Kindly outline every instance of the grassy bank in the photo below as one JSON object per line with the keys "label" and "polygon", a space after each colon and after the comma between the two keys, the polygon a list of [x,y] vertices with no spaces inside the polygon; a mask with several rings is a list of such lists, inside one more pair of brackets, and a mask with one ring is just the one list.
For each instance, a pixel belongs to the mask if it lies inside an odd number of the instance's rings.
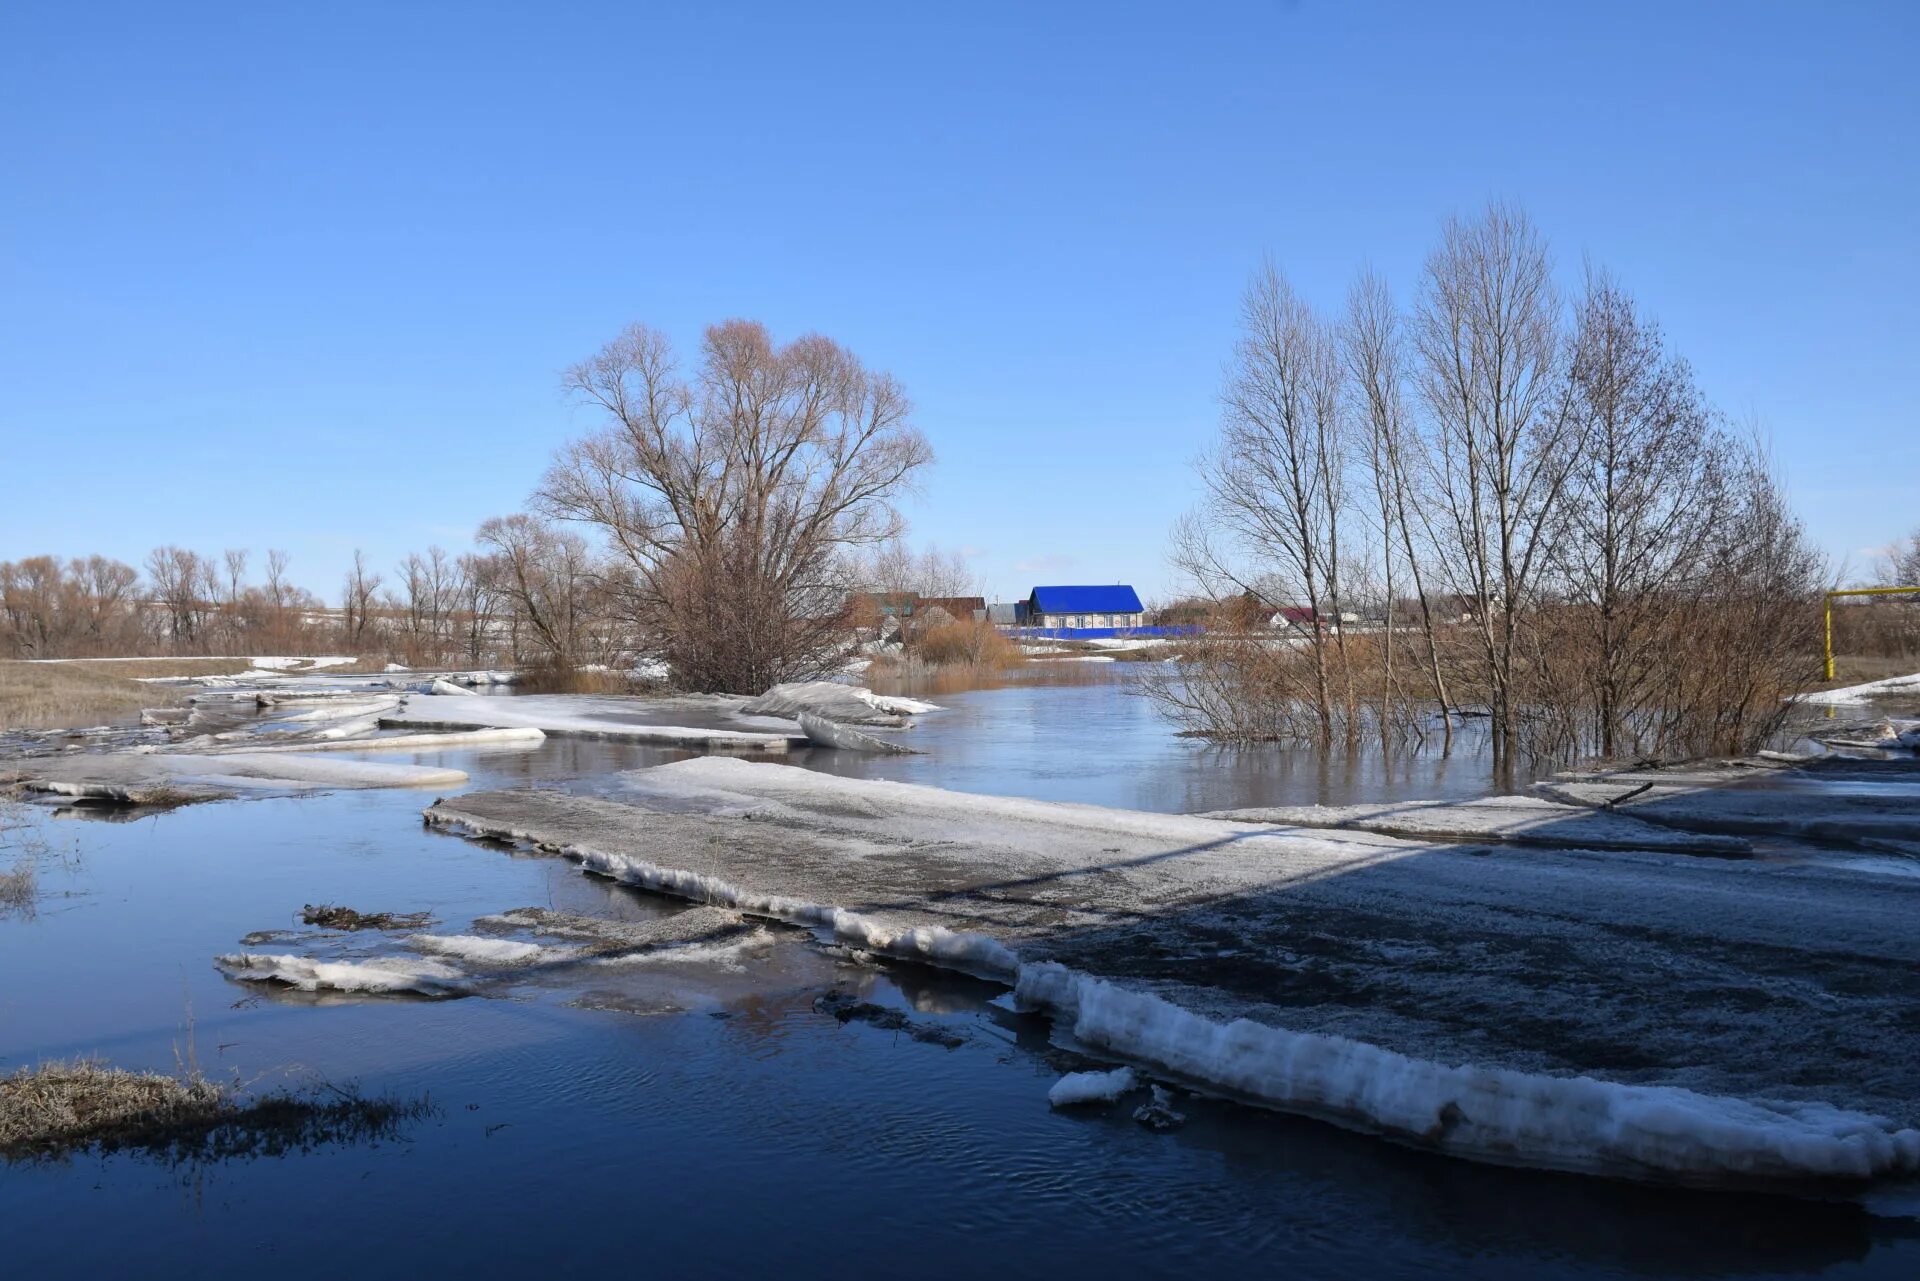
{"label": "grassy bank", "polygon": [[[137,716],[141,708],[166,705],[175,701],[174,691],[140,683],[131,677],[145,674],[141,664],[43,663],[0,661],[0,729],[38,729],[67,728],[130,720]],[[173,672],[156,672],[151,674],[190,674]],[[180,665],[167,659],[167,666]]]}

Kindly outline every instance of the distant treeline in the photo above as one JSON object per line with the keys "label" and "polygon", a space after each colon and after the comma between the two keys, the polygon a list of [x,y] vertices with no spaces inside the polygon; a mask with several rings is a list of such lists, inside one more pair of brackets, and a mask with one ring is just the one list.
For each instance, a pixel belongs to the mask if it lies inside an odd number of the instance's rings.
{"label": "distant treeline", "polygon": [[476,550],[455,556],[436,546],[406,557],[388,574],[375,569],[356,551],[336,605],[290,582],[288,554],[270,550],[257,577],[248,550],[229,549],[216,556],[174,546],[156,548],[140,568],[105,557],[34,556],[0,563],[0,656],[20,658],[298,654],[339,653],[387,657],[410,665],[536,663],[571,666],[618,660],[626,646],[612,606],[614,587],[581,538],[533,516],[517,515],[488,521],[480,527]]}

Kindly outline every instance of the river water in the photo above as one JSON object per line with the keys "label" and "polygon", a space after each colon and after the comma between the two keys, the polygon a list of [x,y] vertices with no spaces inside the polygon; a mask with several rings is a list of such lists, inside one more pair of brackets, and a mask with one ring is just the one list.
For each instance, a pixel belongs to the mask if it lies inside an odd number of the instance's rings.
{"label": "river water", "polygon": [[[661,1276],[847,1276],[901,1270],[940,1276],[1138,1276],[1543,1277],[1739,1276],[1908,1277],[1920,1274],[1920,1223],[1843,1204],[1690,1192],[1473,1165],[1398,1148],[1322,1124],[1183,1095],[1184,1127],[1161,1133],[1134,1123],[1127,1104],[1069,1113],[1048,1109],[1045,1091],[1061,1072],[1097,1065],[1056,1044],[1046,1020],[1014,1011],[1000,987],[909,965],[875,964],[783,927],[745,962],[625,967],[527,982],[459,1000],[289,996],[228,981],[211,964],[254,930],[293,930],[273,951],[313,946],[296,920],[305,902],[434,914],[437,933],[463,933],[474,917],[529,905],[638,921],[683,907],[584,876],[571,864],[438,834],[418,821],[428,795],[390,790],[203,805],[129,822],[51,822],[63,855],[42,870],[47,895],[33,919],[0,920],[0,1068],[80,1054],[166,1070],[189,1054],[207,1073],[266,1084],[320,1081],[431,1101],[434,1111],[393,1138],[254,1160],[176,1165],[131,1155],[0,1167],[0,1213],[9,1275],[195,1277],[253,1271],[278,1277],[500,1276],[611,1270]],[[1225,752],[1175,737],[1117,673],[1107,679],[953,692],[912,733],[926,756],[865,760],[860,772],[971,790],[1164,809],[1469,794],[1487,786],[1475,753],[1325,761],[1281,748]],[[417,758],[468,769],[474,786],[584,785],[676,753],[556,737],[533,751],[461,751]],[[835,1018],[815,1001],[832,989],[905,1014],[908,1026]],[[354,936],[325,946],[364,951],[397,947],[393,938]],[[823,752],[798,758],[801,767],[855,768]]]}

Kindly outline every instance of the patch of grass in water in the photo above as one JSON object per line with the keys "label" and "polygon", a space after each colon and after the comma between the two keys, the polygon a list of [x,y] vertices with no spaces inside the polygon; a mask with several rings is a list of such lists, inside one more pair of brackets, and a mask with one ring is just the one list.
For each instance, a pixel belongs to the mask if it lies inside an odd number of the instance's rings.
{"label": "patch of grass in water", "polygon": [[330,1145],[395,1138],[406,1123],[434,1114],[434,1107],[424,1099],[370,1098],[328,1085],[304,1092],[276,1091],[255,1097],[192,1073],[180,1075],[129,1071],[86,1059],[47,1062],[0,1079],[0,1158],[12,1162],[61,1160],[77,1154],[129,1152],[177,1164],[288,1155]]}

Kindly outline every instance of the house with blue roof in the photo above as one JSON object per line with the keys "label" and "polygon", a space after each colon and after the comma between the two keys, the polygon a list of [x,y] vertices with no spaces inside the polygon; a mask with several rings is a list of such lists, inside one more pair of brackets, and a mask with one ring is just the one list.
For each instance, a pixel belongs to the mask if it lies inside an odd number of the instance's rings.
{"label": "house with blue roof", "polygon": [[1020,621],[1024,626],[1051,629],[1075,629],[1129,630],[1142,627],[1145,621],[1143,604],[1131,585],[1111,585],[1063,585],[1034,587],[1025,603],[1024,617]]}

